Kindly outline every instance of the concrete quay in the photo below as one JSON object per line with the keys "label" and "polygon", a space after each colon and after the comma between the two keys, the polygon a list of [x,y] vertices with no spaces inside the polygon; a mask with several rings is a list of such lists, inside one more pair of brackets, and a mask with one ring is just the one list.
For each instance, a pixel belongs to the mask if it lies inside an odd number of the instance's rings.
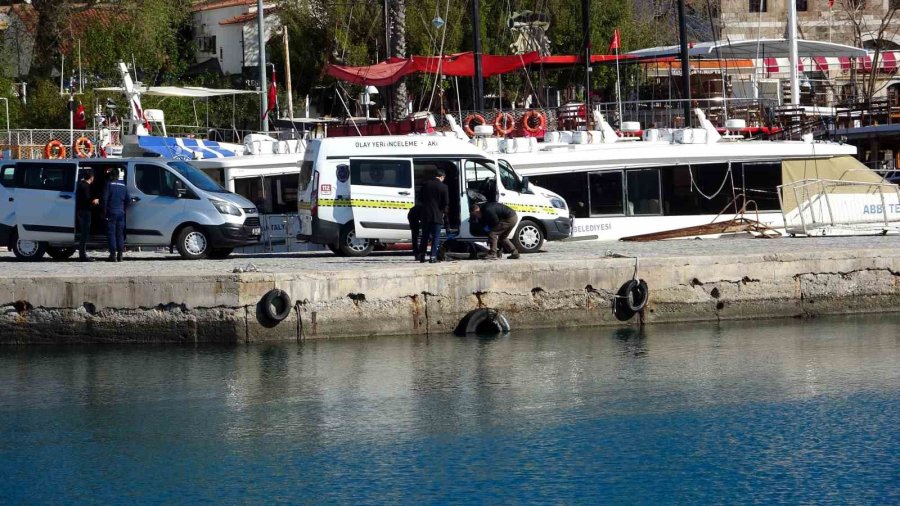
{"label": "concrete quay", "polygon": [[[185,343],[210,342],[226,343],[399,334],[449,334],[466,313],[481,306],[502,310],[515,332],[530,328],[748,319],[896,311],[900,304],[900,237],[849,237],[843,238],[719,239],[631,243],[590,241],[546,244],[546,251],[514,261],[458,260],[431,265],[414,262],[409,255],[387,252],[360,259],[339,258],[326,253],[238,256],[225,260],[186,261],[161,253],[133,253],[122,263],[59,261],[20,263],[9,253],[0,253],[0,343],[161,342]],[[649,302],[643,312],[624,323],[615,318],[610,305],[617,290],[635,274],[649,284]],[[276,287],[288,293],[294,305],[287,319],[274,325],[261,316],[257,306],[264,294]]]}

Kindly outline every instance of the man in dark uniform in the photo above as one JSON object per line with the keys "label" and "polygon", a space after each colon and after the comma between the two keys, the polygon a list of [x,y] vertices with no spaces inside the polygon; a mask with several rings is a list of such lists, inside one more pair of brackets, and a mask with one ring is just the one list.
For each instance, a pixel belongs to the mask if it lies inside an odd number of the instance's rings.
{"label": "man in dark uniform", "polygon": [[121,262],[124,253],[125,233],[125,208],[130,199],[129,193],[124,180],[124,171],[113,172],[117,177],[109,181],[104,191],[103,197],[104,209],[107,225],[108,242],[110,251],[109,262]]}
{"label": "man in dark uniform", "polygon": [[509,235],[517,223],[518,219],[514,210],[498,202],[488,202],[480,206],[476,205],[471,209],[472,218],[489,233],[490,250],[486,259],[493,260],[500,258],[500,253],[498,249],[498,242],[502,243],[503,247],[511,252],[509,259],[517,259],[520,255],[513,243],[509,240]]}
{"label": "man in dark uniform", "polygon": [[78,184],[76,194],[76,211],[77,229],[79,237],[79,260],[83,262],[90,262],[94,261],[86,255],[86,244],[90,235],[92,216],[92,206],[99,205],[99,199],[91,199],[91,186],[94,180],[93,170],[85,169],[82,172],[82,179]]}
{"label": "man in dark uniform", "polygon": [[443,182],[446,173],[441,169],[436,169],[435,177],[425,182],[420,189],[421,205],[420,221],[422,230],[422,234],[418,250],[418,258],[420,262],[425,262],[428,240],[432,239],[432,246],[429,263],[434,263],[438,261],[440,242],[440,231],[444,221],[444,216],[449,207],[449,189]]}
{"label": "man in dark uniform", "polygon": [[421,203],[417,202],[410,210],[407,215],[408,223],[410,227],[412,243],[412,251],[415,258],[419,259],[419,244],[421,229],[421,224],[420,217],[422,208]]}

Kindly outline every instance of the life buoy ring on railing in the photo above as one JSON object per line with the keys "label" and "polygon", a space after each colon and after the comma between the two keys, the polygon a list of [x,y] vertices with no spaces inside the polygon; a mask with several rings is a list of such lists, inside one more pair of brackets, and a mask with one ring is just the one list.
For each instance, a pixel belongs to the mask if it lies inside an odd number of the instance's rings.
{"label": "life buoy ring on railing", "polygon": [[66,150],[64,146],[60,140],[54,139],[47,143],[45,147],[44,154],[47,159],[61,159],[66,157]]}
{"label": "life buoy ring on railing", "polygon": [[485,119],[482,115],[475,113],[467,115],[463,122],[463,128],[466,134],[470,137],[474,137],[475,134],[474,129],[477,126],[488,124]]}
{"label": "life buoy ring on railing", "polygon": [[82,136],[75,141],[74,147],[74,151],[75,155],[79,158],[87,158],[91,157],[94,153],[94,146],[90,139],[84,136]]}
{"label": "life buoy ring on railing", "polygon": [[497,114],[494,120],[493,125],[496,131],[503,136],[509,135],[515,128],[515,118],[509,113],[502,112]]}
{"label": "life buoy ring on railing", "polygon": [[547,120],[545,115],[539,111],[535,110],[529,110],[522,116],[522,127],[525,132],[533,135],[542,133],[545,131],[547,124]]}

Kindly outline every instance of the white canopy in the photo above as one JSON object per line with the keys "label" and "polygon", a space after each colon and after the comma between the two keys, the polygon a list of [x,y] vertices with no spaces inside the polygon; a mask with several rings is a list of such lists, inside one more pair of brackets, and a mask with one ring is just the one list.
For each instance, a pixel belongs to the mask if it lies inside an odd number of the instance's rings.
{"label": "white canopy", "polygon": [[[735,59],[744,58],[789,57],[789,41],[785,39],[753,39],[736,41],[718,41],[695,43],[688,49],[690,58],[720,58]],[[797,39],[798,57],[864,57],[868,52],[864,49],[835,43]],[[680,47],[676,45],[644,49],[630,52],[628,56],[644,58],[676,57],[680,55]]]}
{"label": "white canopy", "polygon": [[[141,95],[170,97],[201,98],[225,96],[244,94],[257,94],[259,91],[251,90],[221,89],[215,89],[200,87],[186,87],[166,86],[146,87],[142,86],[138,89]],[[96,91],[125,93],[124,87],[103,87],[94,89]]]}

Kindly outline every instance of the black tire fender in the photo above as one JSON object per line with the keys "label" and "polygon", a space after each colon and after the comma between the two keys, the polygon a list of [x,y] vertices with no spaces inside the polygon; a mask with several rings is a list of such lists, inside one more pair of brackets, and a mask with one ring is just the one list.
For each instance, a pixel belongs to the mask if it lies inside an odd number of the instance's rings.
{"label": "black tire fender", "polygon": [[628,309],[634,312],[640,312],[646,305],[649,298],[649,289],[647,283],[642,279],[638,280],[632,279],[625,284],[622,290],[625,295],[625,301]]}
{"label": "black tire fender", "polygon": [[287,293],[279,289],[272,289],[264,295],[261,301],[260,310],[263,316],[274,323],[280,322],[287,318],[291,311],[292,305],[290,297]]}
{"label": "black tire fender", "polygon": [[466,335],[475,334],[507,334],[510,330],[510,326],[505,316],[497,310],[488,308],[480,308],[469,312],[461,319],[454,332],[454,334],[461,337]]}

